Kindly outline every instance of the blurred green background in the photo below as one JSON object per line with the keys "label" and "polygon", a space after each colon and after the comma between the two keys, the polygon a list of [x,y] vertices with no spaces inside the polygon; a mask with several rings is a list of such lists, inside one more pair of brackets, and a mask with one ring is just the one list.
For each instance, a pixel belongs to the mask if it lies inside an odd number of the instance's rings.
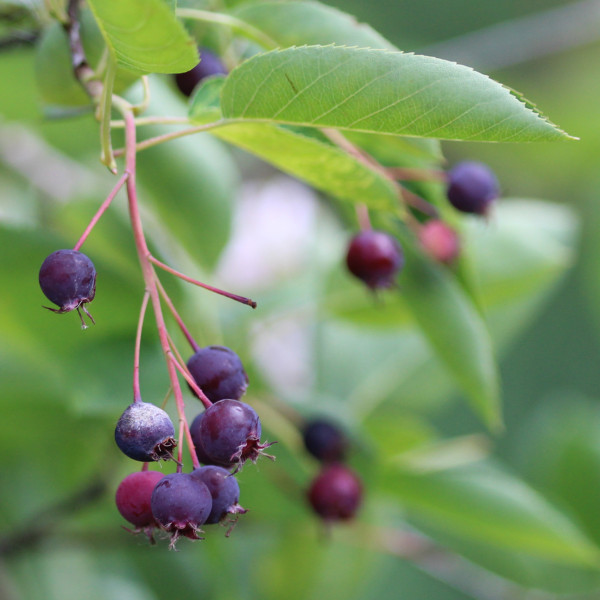
{"label": "blurred green background", "polygon": [[[264,460],[240,473],[241,503],[249,509],[229,539],[210,529],[204,542],[180,541],[178,553],[126,533],[112,500],[117,484],[134,466],[117,451],[112,438],[115,421],[130,400],[134,334],[143,290],[121,196],[84,245],[98,269],[98,296],[90,308],[98,324],[82,334],[75,315],[55,316],[44,310],[36,275],[43,258],[58,247],[71,247],[112,184],[111,176],[99,165],[97,125],[87,111],[67,119],[45,118],[36,83],[35,50],[25,45],[0,51],[0,282],[0,396],[3,466],[0,472],[0,599],[46,599],[289,598],[452,600],[456,599],[597,598],[600,587],[600,404],[600,212],[598,208],[600,136],[598,106],[600,30],[600,2],[537,1],[350,1],[331,3],[376,28],[402,50],[427,53],[469,65],[521,92],[578,141],[549,144],[442,144],[449,165],[466,158],[485,161],[496,171],[508,200],[487,225],[467,223],[466,232],[500,358],[506,431],[493,439],[470,412],[402,308],[389,298],[378,305],[343,273],[340,259],[348,234],[329,204],[302,186],[208,137],[186,138],[139,155],[139,180],[147,230],[157,253],[180,270],[258,299],[257,312],[162,277],[200,345],[224,343],[240,353],[251,379],[247,400],[259,410],[268,439],[278,439],[276,464]],[[294,419],[315,414],[328,414],[347,428],[355,446],[350,462],[365,481],[366,501],[358,521],[326,533],[304,502],[304,490],[319,468],[302,450]],[[142,351],[142,393],[146,401],[161,403],[169,387],[151,319],[147,320]],[[156,79],[154,101],[161,113],[182,114],[186,108],[168,81]],[[190,396],[187,401],[191,419],[200,409]]]}

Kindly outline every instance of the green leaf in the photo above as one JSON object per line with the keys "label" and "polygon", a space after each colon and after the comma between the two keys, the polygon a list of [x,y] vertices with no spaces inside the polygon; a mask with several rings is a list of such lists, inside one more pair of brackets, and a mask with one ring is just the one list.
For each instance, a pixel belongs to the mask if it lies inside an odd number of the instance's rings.
{"label": "green leaf", "polygon": [[252,4],[245,4],[235,12],[235,16],[261,30],[283,47],[305,45],[322,45],[333,44],[384,49],[396,49],[390,42],[366,24],[358,23],[354,17],[334,8],[315,2],[260,2]]}
{"label": "green leaf", "polygon": [[114,53],[119,64],[132,71],[142,73],[176,73],[188,71],[199,62],[195,43],[175,17],[168,5],[162,0],[90,0],[88,4],[92,10],[108,45]]}
{"label": "green leaf", "polygon": [[427,259],[413,246],[410,240],[405,240],[406,265],[402,273],[400,281],[402,295],[423,332],[441,360],[467,395],[473,408],[491,429],[498,429],[502,423],[499,393],[498,374],[491,341],[483,319],[469,298],[448,271]]}
{"label": "green leaf", "polygon": [[[211,131],[214,135],[251,153],[274,165],[285,172],[302,179],[322,191],[344,200],[364,203],[371,208],[392,211],[397,210],[399,205],[396,190],[391,182],[339,148],[282,127],[260,123],[234,123]],[[220,111],[218,107],[219,91],[226,79],[221,77],[209,79],[201,85],[194,96],[190,109],[190,118],[195,121],[201,123],[219,118]]]}
{"label": "green leaf", "polygon": [[435,473],[416,474],[406,470],[390,468],[387,472],[383,487],[394,494],[417,520],[426,524],[428,531],[437,531],[452,538],[476,542],[488,549],[510,550],[531,556],[550,560],[562,565],[574,565],[598,568],[600,564],[600,551],[573,522],[525,483],[492,463],[483,462],[476,464]]}
{"label": "green leaf", "polygon": [[225,118],[294,124],[312,127],[328,127],[367,132],[446,139],[492,141],[536,141],[564,139],[569,137],[509,90],[491,79],[464,66],[435,58],[398,52],[330,46],[307,46],[260,54],[243,63],[230,73],[222,92],[222,110]]}

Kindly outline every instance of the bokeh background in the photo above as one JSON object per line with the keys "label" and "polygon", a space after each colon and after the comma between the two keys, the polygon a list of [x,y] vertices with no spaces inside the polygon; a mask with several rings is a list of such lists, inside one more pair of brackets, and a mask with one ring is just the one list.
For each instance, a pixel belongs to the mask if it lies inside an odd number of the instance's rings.
{"label": "bokeh background", "polygon": [[[520,556],[516,539],[490,546],[469,540],[470,521],[458,532],[445,529],[444,506],[437,512],[417,473],[436,473],[447,462],[476,475],[480,459],[499,474],[474,485],[484,504],[493,497],[544,498],[529,505],[533,519],[577,527],[591,544],[600,544],[600,326],[599,93],[600,3],[543,0],[349,1],[330,3],[372,25],[401,49],[460,61],[519,91],[579,141],[549,144],[443,143],[448,165],[463,159],[484,160],[496,171],[508,202],[488,224],[467,223],[466,234],[481,281],[500,358],[506,430],[492,438],[467,407],[401,307],[388,300],[378,305],[344,274],[340,260],[349,232],[330,203],[299,183],[208,137],[188,138],[140,155],[140,181],[147,229],[157,252],[186,272],[256,298],[261,308],[255,312],[163,277],[163,281],[201,344],[225,343],[241,355],[251,378],[248,401],[259,409],[269,439],[277,439],[277,462],[247,466],[240,475],[243,505],[251,509],[227,540],[221,531],[209,531],[205,542],[181,542],[177,553],[128,534],[112,500],[117,484],[134,467],[117,451],[112,438],[115,421],[130,400],[133,339],[143,287],[121,197],[105,216],[84,248],[98,266],[98,295],[91,308],[98,325],[82,333],[74,315],[55,316],[39,308],[45,302],[36,280],[42,259],[55,248],[72,246],[112,182],[98,162],[97,126],[87,111],[68,118],[45,117],[36,82],[42,68],[33,47],[21,45],[0,50],[0,390],[0,435],[3,463],[0,473],[0,599],[149,600],[172,598],[408,599],[414,600],[594,598],[600,588],[599,566],[554,559],[544,546],[533,561]],[[304,490],[319,468],[302,450],[296,424],[305,416],[325,413],[345,427],[353,440],[352,466],[365,482],[366,500],[357,522],[327,532],[305,504]],[[161,404],[168,388],[156,337],[148,319],[142,349],[142,393],[146,400]],[[154,103],[161,112],[183,115],[184,105],[169,81],[156,79]],[[384,467],[392,459],[414,469],[398,484]],[[493,502],[483,506],[483,520],[512,518]],[[190,419],[200,410],[191,397],[187,401]]]}

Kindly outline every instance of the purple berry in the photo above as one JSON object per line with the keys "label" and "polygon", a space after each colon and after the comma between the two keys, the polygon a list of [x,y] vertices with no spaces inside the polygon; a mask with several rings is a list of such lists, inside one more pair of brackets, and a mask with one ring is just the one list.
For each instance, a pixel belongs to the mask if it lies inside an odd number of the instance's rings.
{"label": "purple berry", "polygon": [[172,533],[171,542],[172,548],[179,536],[183,536],[193,539],[203,539],[198,536],[201,527],[211,513],[212,505],[212,498],[208,487],[199,479],[188,473],[176,473],[166,476],[157,483],[151,497],[151,508],[155,521],[166,531]]}
{"label": "purple berry", "polygon": [[[256,412],[248,405],[237,400],[225,399],[210,406],[205,412],[200,422],[198,433],[200,445],[208,458],[213,462],[221,465],[241,467],[247,459],[256,462],[256,460],[271,443],[260,444],[261,427],[260,420]],[[274,458],[266,454],[270,458]]]}
{"label": "purple berry", "polygon": [[[82,309],[90,318],[94,322],[84,305],[94,300],[96,284],[96,272],[92,261],[84,254],[74,250],[65,249],[53,252],[44,260],[39,273],[39,283],[44,295],[60,308],[56,309],[45,307],[54,312],[61,313]],[[82,318],[82,324],[85,329],[85,324]]]}
{"label": "purple berry", "polygon": [[346,466],[339,464],[333,464],[324,468],[318,476],[313,481],[308,493],[308,499],[315,512],[323,519],[327,521],[349,520],[353,518],[361,503],[362,497],[362,485],[357,475]]}
{"label": "purple berry", "polygon": [[235,477],[224,468],[217,466],[213,466],[209,465],[195,469],[190,475],[201,480],[209,489],[212,499],[212,510],[205,522],[207,524],[213,524],[221,521],[229,515],[240,514],[247,512],[239,503],[240,490],[239,485]]}
{"label": "purple berry", "polygon": [[308,452],[317,459],[323,462],[335,462],[344,460],[347,452],[348,443],[345,435],[337,426],[326,420],[322,419],[314,419],[305,424],[302,432],[304,444]]}
{"label": "purple berry", "polygon": [[448,173],[448,179],[447,196],[451,204],[457,209],[463,212],[485,215],[488,211],[492,203],[499,195],[499,184],[495,175],[487,165],[477,162],[465,161],[454,166]]}
{"label": "purple berry", "polygon": [[223,399],[230,399],[239,400],[246,391],[248,384],[248,378],[238,354],[228,348],[223,346],[210,346],[197,350],[187,363],[190,373],[198,386],[213,403]]}
{"label": "purple berry", "polygon": [[130,474],[123,479],[117,489],[115,499],[117,507],[121,515],[138,529],[155,527],[156,525],[151,509],[151,496],[155,486],[165,475],[157,471],[139,471]]}
{"label": "purple berry", "polygon": [[391,286],[397,273],[404,266],[404,257],[402,249],[399,243],[396,239],[384,232],[372,230],[364,230],[354,236],[349,245],[346,258],[346,263],[350,272],[372,289],[385,288]]}
{"label": "purple berry", "polygon": [[215,465],[225,467],[230,467],[231,463],[228,461],[224,463],[220,463],[215,461],[208,456],[204,450],[200,433],[201,421],[206,413],[204,412],[196,416],[190,427],[190,433],[194,444],[197,457],[200,463],[207,465]]}
{"label": "purple berry", "polygon": [[435,260],[444,264],[450,264],[458,258],[460,251],[460,241],[457,233],[445,223],[440,220],[433,219],[424,224],[419,231],[419,241],[426,252]]}
{"label": "purple berry", "polygon": [[150,403],[140,402],[134,402],[124,411],[117,424],[115,431],[115,439],[118,446],[124,454],[135,460],[146,462],[173,459],[172,450],[177,444],[174,438],[174,427],[167,413],[158,407]]}
{"label": "purple berry", "polygon": [[204,79],[212,75],[227,74],[227,70],[218,56],[209,50],[204,48],[199,48],[200,56],[200,62],[192,69],[184,73],[175,74],[175,82],[181,93],[188,97],[190,96],[198,84]]}

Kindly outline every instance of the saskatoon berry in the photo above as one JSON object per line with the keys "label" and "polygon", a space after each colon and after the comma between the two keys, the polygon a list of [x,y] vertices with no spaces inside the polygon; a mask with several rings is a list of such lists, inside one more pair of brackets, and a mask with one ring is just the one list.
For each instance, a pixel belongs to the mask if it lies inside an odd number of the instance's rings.
{"label": "saskatoon berry", "polygon": [[344,434],[337,426],[326,420],[322,419],[314,419],[305,424],[302,432],[304,444],[309,453],[322,462],[334,462],[344,460],[347,450],[347,440]]}
{"label": "saskatoon berry", "polygon": [[202,445],[202,441],[200,431],[201,422],[205,414],[205,411],[196,416],[190,427],[190,433],[194,444],[197,457],[200,463],[207,465],[215,465],[225,467],[229,467],[233,465],[230,461],[224,462],[219,462],[212,459],[206,454]]}
{"label": "saskatoon berry", "polygon": [[178,88],[185,96],[189,97],[192,93],[197,85],[204,79],[212,75],[227,74],[227,70],[218,56],[209,50],[204,48],[199,48],[201,61],[193,68],[185,73],[180,73],[175,75],[175,81]]}
{"label": "saskatoon berry", "polygon": [[402,249],[399,243],[396,239],[384,232],[372,230],[364,230],[355,235],[352,239],[348,248],[346,259],[347,266],[350,272],[372,289],[391,287],[397,272],[404,266],[404,257]]}
{"label": "saskatoon berry", "polygon": [[457,209],[463,212],[484,215],[488,212],[492,202],[499,196],[499,183],[494,173],[484,163],[465,161],[454,166],[448,173],[448,179],[447,196],[451,204]]}
{"label": "saskatoon berry", "polygon": [[222,521],[227,515],[234,514],[242,514],[248,511],[239,505],[239,501],[240,491],[238,482],[232,474],[224,468],[217,466],[205,466],[196,469],[190,474],[202,481],[209,489],[212,499],[212,510],[205,522],[207,524],[213,524]]}
{"label": "saskatoon berry", "polygon": [[82,308],[93,322],[92,318],[83,305],[92,301],[95,295],[96,279],[96,272],[92,261],[84,254],[74,250],[65,249],[56,251],[48,256],[44,261],[39,271],[39,283],[43,292],[48,299],[59,307],[59,309],[48,309],[58,313],[65,313],[77,309]]}
{"label": "saskatoon berry", "polygon": [[[213,464],[241,467],[246,460],[255,461],[271,443],[260,444],[261,427],[260,420],[256,412],[248,405],[237,400],[225,399],[210,406],[203,415],[198,428],[197,439],[202,450]],[[264,454],[270,458],[274,457]]]}
{"label": "saskatoon berry", "polygon": [[121,515],[138,529],[152,527],[156,525],[151,509],[151,497],[153,490],[156,485],[165,475],[157,471],[138,471],[130,474],[122,480],[116,492],[116,505]]}
{"label": "saskatoon berry", "polygon": [[346,466],[339,464],[333,464],[324,468],[318,476],[313,481],[308,493],[309,502],[316,513],[323,519],[327,521],[348,520],[353,517],[361,504],[362,494],[362,486],[358,477]]}
{"label": "saskatoon berry", "polygon": [[190,373],[198,386],[213,403],[223,399],[230,399],[239,400],[246,391],[248,384],[248,377],[238,355],[229,348],[222,346],[209,346],[200,349],[190,358],[187,364]]}
{"label": "saskatoon berry", "polygon": [[144,462],[173,459],[172,450],[177,444],[174,438],[174,427],[167,413],[158,407],[150,403],[140,402],[134,402],[124,411],[117,424],[115,431],[115,440],[122,452],[132,459]]}
{"label": "saskatoon berry", "polygon": [[419,239],[422,246],[429,255],[436,261],[446,264],[450,264],[456,260],[460,252],[460,244],[458,236],[456,232],[441,220],[434,219],[429,221],[422,226],[419,232]]}
{"label": "saskatoon berry", "polygon": [[193,539],[203,539],[198,536],[199,529],[211,513],[212,505],[212,498],[208,487],[199,479],[188,473],[175,473],[166,476],[157,483],[151,497],[151,508],[155,521],[166,531],[172,533],[171,542],[171,547],[173,547],[178,537],[183,536]]}

